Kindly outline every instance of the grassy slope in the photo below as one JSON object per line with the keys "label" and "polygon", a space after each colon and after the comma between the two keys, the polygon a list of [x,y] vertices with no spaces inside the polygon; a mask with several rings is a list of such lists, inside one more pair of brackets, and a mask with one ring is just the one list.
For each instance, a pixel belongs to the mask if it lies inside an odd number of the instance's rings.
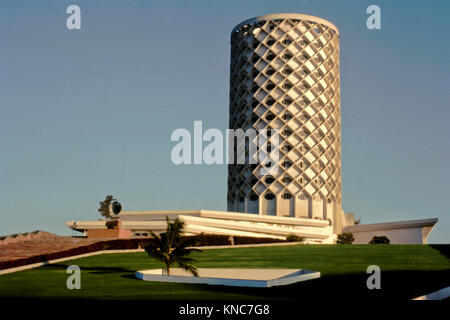
{"label": "grassy slope", "polygon": [[[0,276],[0,297],[41,297],[64,298],[73,297],[103,299],[258,299],[273,298],[282,299],[385,298],[393,297],[407,299],[434,291],[450,285],[450,261],[448,257],[448,246],[384,245],[351,245],[346,246],[324,245],[300,245],[296,246],[209,250],[194,255],[198,260],[198,267],[216,267],[273,268],[304,268],[321,272],[322,278],[287,286],[270,288],[240,288],[187,284],[153,283],[134,279],[134,271],[160,267],[160,264],[149,259],[145,253],[113,254],[100,255]],[[366,268],[370,265],[379,265],[382,271],[381,280],[382,290],[368,290],[366,286]],[[82,270],[81,279],[82,290],[70,290],[66,289],[67,266],[72,264],[80,266]]]}

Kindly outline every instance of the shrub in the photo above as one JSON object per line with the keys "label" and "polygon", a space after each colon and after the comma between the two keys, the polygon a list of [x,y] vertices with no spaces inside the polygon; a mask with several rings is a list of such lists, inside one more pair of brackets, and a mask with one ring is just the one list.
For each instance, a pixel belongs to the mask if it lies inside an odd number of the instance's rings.
{"label": "shrub", "polygon": [[19,235],[17,234],[13,234],[9,236],[12,238],[15,238]]}
{"label": "shrub", "polygon": [[304,241],[304,237],[298,236],[294,234],[290,233],[292,234],[289,234],[286,238],[287,241],[290,242],[302,242]]}
{"label": "shrub", "polygon": [[36,230],[32,232],[32,234],[36,234],[40,231],[38,230]]}
{"label": "shrub", "polygon": [[107,228],[108,229],[114,229],[119,225],[118,220],[107,220],[105,223],[105,225]]}
{"label": "shrub", "polygon": [[352,244],[355,239],[354,238],[353,234],[348,232],[344,232],[346,233],[342,233],[338,234],[337,239],[337,244]]}
{"label": "shrub", "polygon": [[374,236],[370,242],[368,243],[371,244],[390,244],[390,240],[385,236]]}
{"label": "shrub", "polygon": [[6,239],[6,236],[0,236],[0,241],[4,241],[2,240]]}

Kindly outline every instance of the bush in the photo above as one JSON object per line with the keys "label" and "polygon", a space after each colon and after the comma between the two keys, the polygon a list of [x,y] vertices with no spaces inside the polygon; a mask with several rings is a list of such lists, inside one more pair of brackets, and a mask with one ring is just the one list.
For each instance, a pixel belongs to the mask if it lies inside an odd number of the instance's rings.
{"label": "bush", "polygon": [[352,244],[355,239],[352,233],[346,232],[347,233],[342,233],[338,234],[337,239],[337,244]]}
{"label": "bush", "polygon": [[385,236],[374,236],[370,242],[368,243],[371,244],[390,244],[390,240]]}
{"label": "bush", "polygon": [[[194,237],[196,241],[195,242],[195,246],[213,246],[228,245],[232,245],[230,240],[230,236],[226,235],[222,235],[204,234],[193,236],[187,236],[190,237]],[[246,244],[274,243],[285,242],[285,240],[276,239],[270,238],[260,238],[241,236],[233,236],[234,243],[235,245]]]}
{"label": "bush", "polygon": [[108,220],[105,222],[105,226],[108,228],[106,229],[114,229],[119,226],[119,221],[117,220]]}
{"label": "bush", "polygon": [[6,239],[6,236],[0,236],[0,241],[4,241],[2,240]]}
{"label": "bush", "polygon": [[287,241],[290,242],[302,242],[304,241],[304,237],[298,236],[294,234],[289,234],[286,238]]}

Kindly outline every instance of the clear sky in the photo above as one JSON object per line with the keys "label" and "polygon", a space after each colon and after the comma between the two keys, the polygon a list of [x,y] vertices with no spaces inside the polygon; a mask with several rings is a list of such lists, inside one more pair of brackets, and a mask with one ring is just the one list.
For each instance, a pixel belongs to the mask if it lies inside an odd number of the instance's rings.
{"label": "clear sky", "polygon": [[[101,217],[97,214],[98,202],[111,193],[122,202],[125,210],[192,209],[226,210],[227,169],[225,165],[206,165],[176,166],[170,161],[171,133],[176,128],[192,129],[194,120],[202,120],[204,128],[226,129],[228,122],[230,32],[237,23],[257,15],[281,12],[294,12],[317,16],[329,20],[339,28],[341,36],[342,158],[343,204],[345,212],[354,212],[362,223],[370,223],[438,217],[440,221],[429,239],[432,243],[449,242],[450,154],[450,18],[450,2],[446,0],[424,1],[282,1],[199,1],[86,1],[0,0],[0,235],[41,229],[60,234],[71,234],[64,224],[68,220],[94,220]],[[65,10],[71,3],[81,6],[82,30],[67,30]],[[382,30],[366,29],[366,8],[371,4],[380,5],[382,15]]]}

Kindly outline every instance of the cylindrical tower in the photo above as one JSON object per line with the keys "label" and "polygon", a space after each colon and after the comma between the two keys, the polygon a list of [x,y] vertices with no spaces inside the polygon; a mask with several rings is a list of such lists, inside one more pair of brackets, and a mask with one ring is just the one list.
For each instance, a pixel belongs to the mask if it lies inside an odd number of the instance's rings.
{"label": "cylindrical tower", "polygon": [[228,186],[228,211],[255,213],[259,214],[337,220],[341,213],[341,161],[339,51],[339,31],[333,24],[320,18],[299,14],[271,14],[246,20],[233,29],[231,36],[230,109],[230,129],[279,129],[279,169],[276,174],[262,176],[257,173],[262,164],[229,165]]}

